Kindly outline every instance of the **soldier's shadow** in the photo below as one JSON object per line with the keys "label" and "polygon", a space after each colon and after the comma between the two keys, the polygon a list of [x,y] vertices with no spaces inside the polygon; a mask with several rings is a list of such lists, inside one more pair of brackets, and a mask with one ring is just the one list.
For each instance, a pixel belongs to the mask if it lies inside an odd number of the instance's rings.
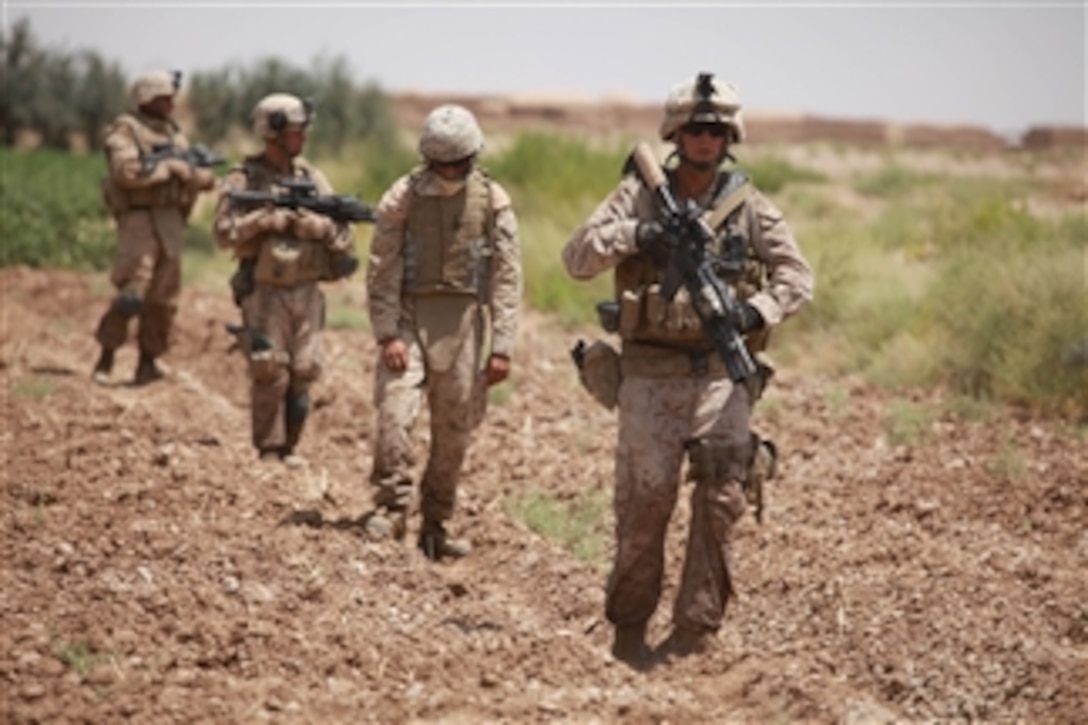
{"label": "soldier's shadow", "polygon": [[300,509],[292,512],[279,521],[278,526],[306,526],[312,528],[355,532],[361,535],[365,533],[367,520],[372,514],[368,513],[354,518],[349,517],[327,518],[319,511],[314,509]]}

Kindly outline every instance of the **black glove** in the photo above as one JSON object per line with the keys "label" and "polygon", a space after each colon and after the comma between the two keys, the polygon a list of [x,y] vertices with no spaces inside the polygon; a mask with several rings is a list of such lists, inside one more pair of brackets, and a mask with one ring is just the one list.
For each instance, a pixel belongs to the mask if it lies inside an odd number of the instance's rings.
{"label": "black glove", "polygon": [[334,271],[338,279],[351,276],[358,269],[358,258],[354,256],[342,256],[334,259]]}
{"label": "black glove", "polygon": [[670,251],[669,238],[662,224],[656,220],[638,221],[635,233],[636,248],[642,253],[648,256],[657,266],[662,267],[667,263]]}
{"label": "black glove", "polygon": [[741,301],[736,306],[733,323],[740,334],[746,334],[761,329],[765,324],[763,317],[759,310],[746,301]]}

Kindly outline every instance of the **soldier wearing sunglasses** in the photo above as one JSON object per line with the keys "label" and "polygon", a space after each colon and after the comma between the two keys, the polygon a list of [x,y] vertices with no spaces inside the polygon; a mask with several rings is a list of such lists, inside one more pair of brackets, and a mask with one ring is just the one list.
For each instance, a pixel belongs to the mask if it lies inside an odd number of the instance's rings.
{"label": "soldier wearing sunglasses", "polygon": [[740,103],[735,86],[703,73],[674,87],[667,99],[658,135],[673,147],[662,169],[671,196],[684,208],[700,214],[711,234],[704,253],[712,256],[712,268],[735,301],[730,324],[742,337],[760,372],[735,383],[707,336],[686,288],[664,295],[677,234],[662,221],[657,197],[637,173],[628,173],[564,246],[563,259],[570,276],[582,280],[613,270],[615,298],[599,307],[604,328],[620,337],[619,352],[601,340],[581,353],[582,382],[595,381],[594,398],[619,408],[619,438],[615,456],[614,498],[616,549],[606,591],[605,614],[614,628],[613,656],[638,668],[654,662],[647,640],[648,624],[657,607],[662,589],[667,528],[678,498],[682,471],[691,483],[691,515],[684,563],[672,612],[672,629],[656,654],[682,656],[705,651],[714,644],[733,590],[731,532],[748,505],[746,492],[761,491],[762,479],[773,475],[775,448],[750,431],[751,412],[770,375],[770,367],[759,355],[771,330],[813,298],[813,276],[781,212],[754,187],[729,152],[746,138]]}

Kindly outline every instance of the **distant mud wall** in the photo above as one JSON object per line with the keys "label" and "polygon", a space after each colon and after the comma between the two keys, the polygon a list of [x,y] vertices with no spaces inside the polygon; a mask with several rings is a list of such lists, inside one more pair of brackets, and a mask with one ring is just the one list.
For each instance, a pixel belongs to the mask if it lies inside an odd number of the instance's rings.
{"label": "distant mud wall", "polygon": [[[1037,127],[1029,129],[1020,139],[1010,140],[983,127],[928,124],[897,124],[874,120],[851,120],[799,114],[795,115],[754,114],[745,117],[750,143],[789,143],[834,142],[857,146],[895,146],[919,148],[947,148],[986,152],[1021,147],[1034,150],[1088,146],[1088,128],[1066,127]],[[507,133],[520,130],[548,130],[596,135],[631,134],[655,137],[661,109],[617,98],[594,101],[552,96],[436,96],[406,93],[392,96],[393,109],[399,123],[406,129],[419,129],[428,111],[442,103],[458,103],[470,109],[478,118],[486,133]]]}

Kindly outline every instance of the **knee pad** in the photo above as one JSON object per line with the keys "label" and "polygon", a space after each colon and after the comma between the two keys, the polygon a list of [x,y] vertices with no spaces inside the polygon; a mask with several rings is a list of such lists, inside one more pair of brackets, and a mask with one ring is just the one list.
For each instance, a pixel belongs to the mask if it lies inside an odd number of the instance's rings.
{"label": "knee pad", "polygon": [[307,385],[315,381],[320,377],[321,369],[320,364],[315,361],[304,361],[295,365],[292,370],[293,377],[299,381]]}
{"label": "knee pad", "polygon": [[117,312],[123,317],[127,319],[131,318],[139,314],[143,306],[143,301],[134,291],[128,290],[124,290],[118,294],[114,301],[114,305]]}
{"label": "knee pad", "polygon": [[691,439],[685,445],[688,453],[689,465],[687,477],[689,481],[712,483],[725,480],[745,481],[753,447],[750,443],[729,445],[702,439]]}
{"label": "knee pad", "polygon": [[285,370],[286,366],[279,355],[273,350],[264,350],[252,353],[250,359],[253,382],[261,384],[269,384],[275,382]]}

